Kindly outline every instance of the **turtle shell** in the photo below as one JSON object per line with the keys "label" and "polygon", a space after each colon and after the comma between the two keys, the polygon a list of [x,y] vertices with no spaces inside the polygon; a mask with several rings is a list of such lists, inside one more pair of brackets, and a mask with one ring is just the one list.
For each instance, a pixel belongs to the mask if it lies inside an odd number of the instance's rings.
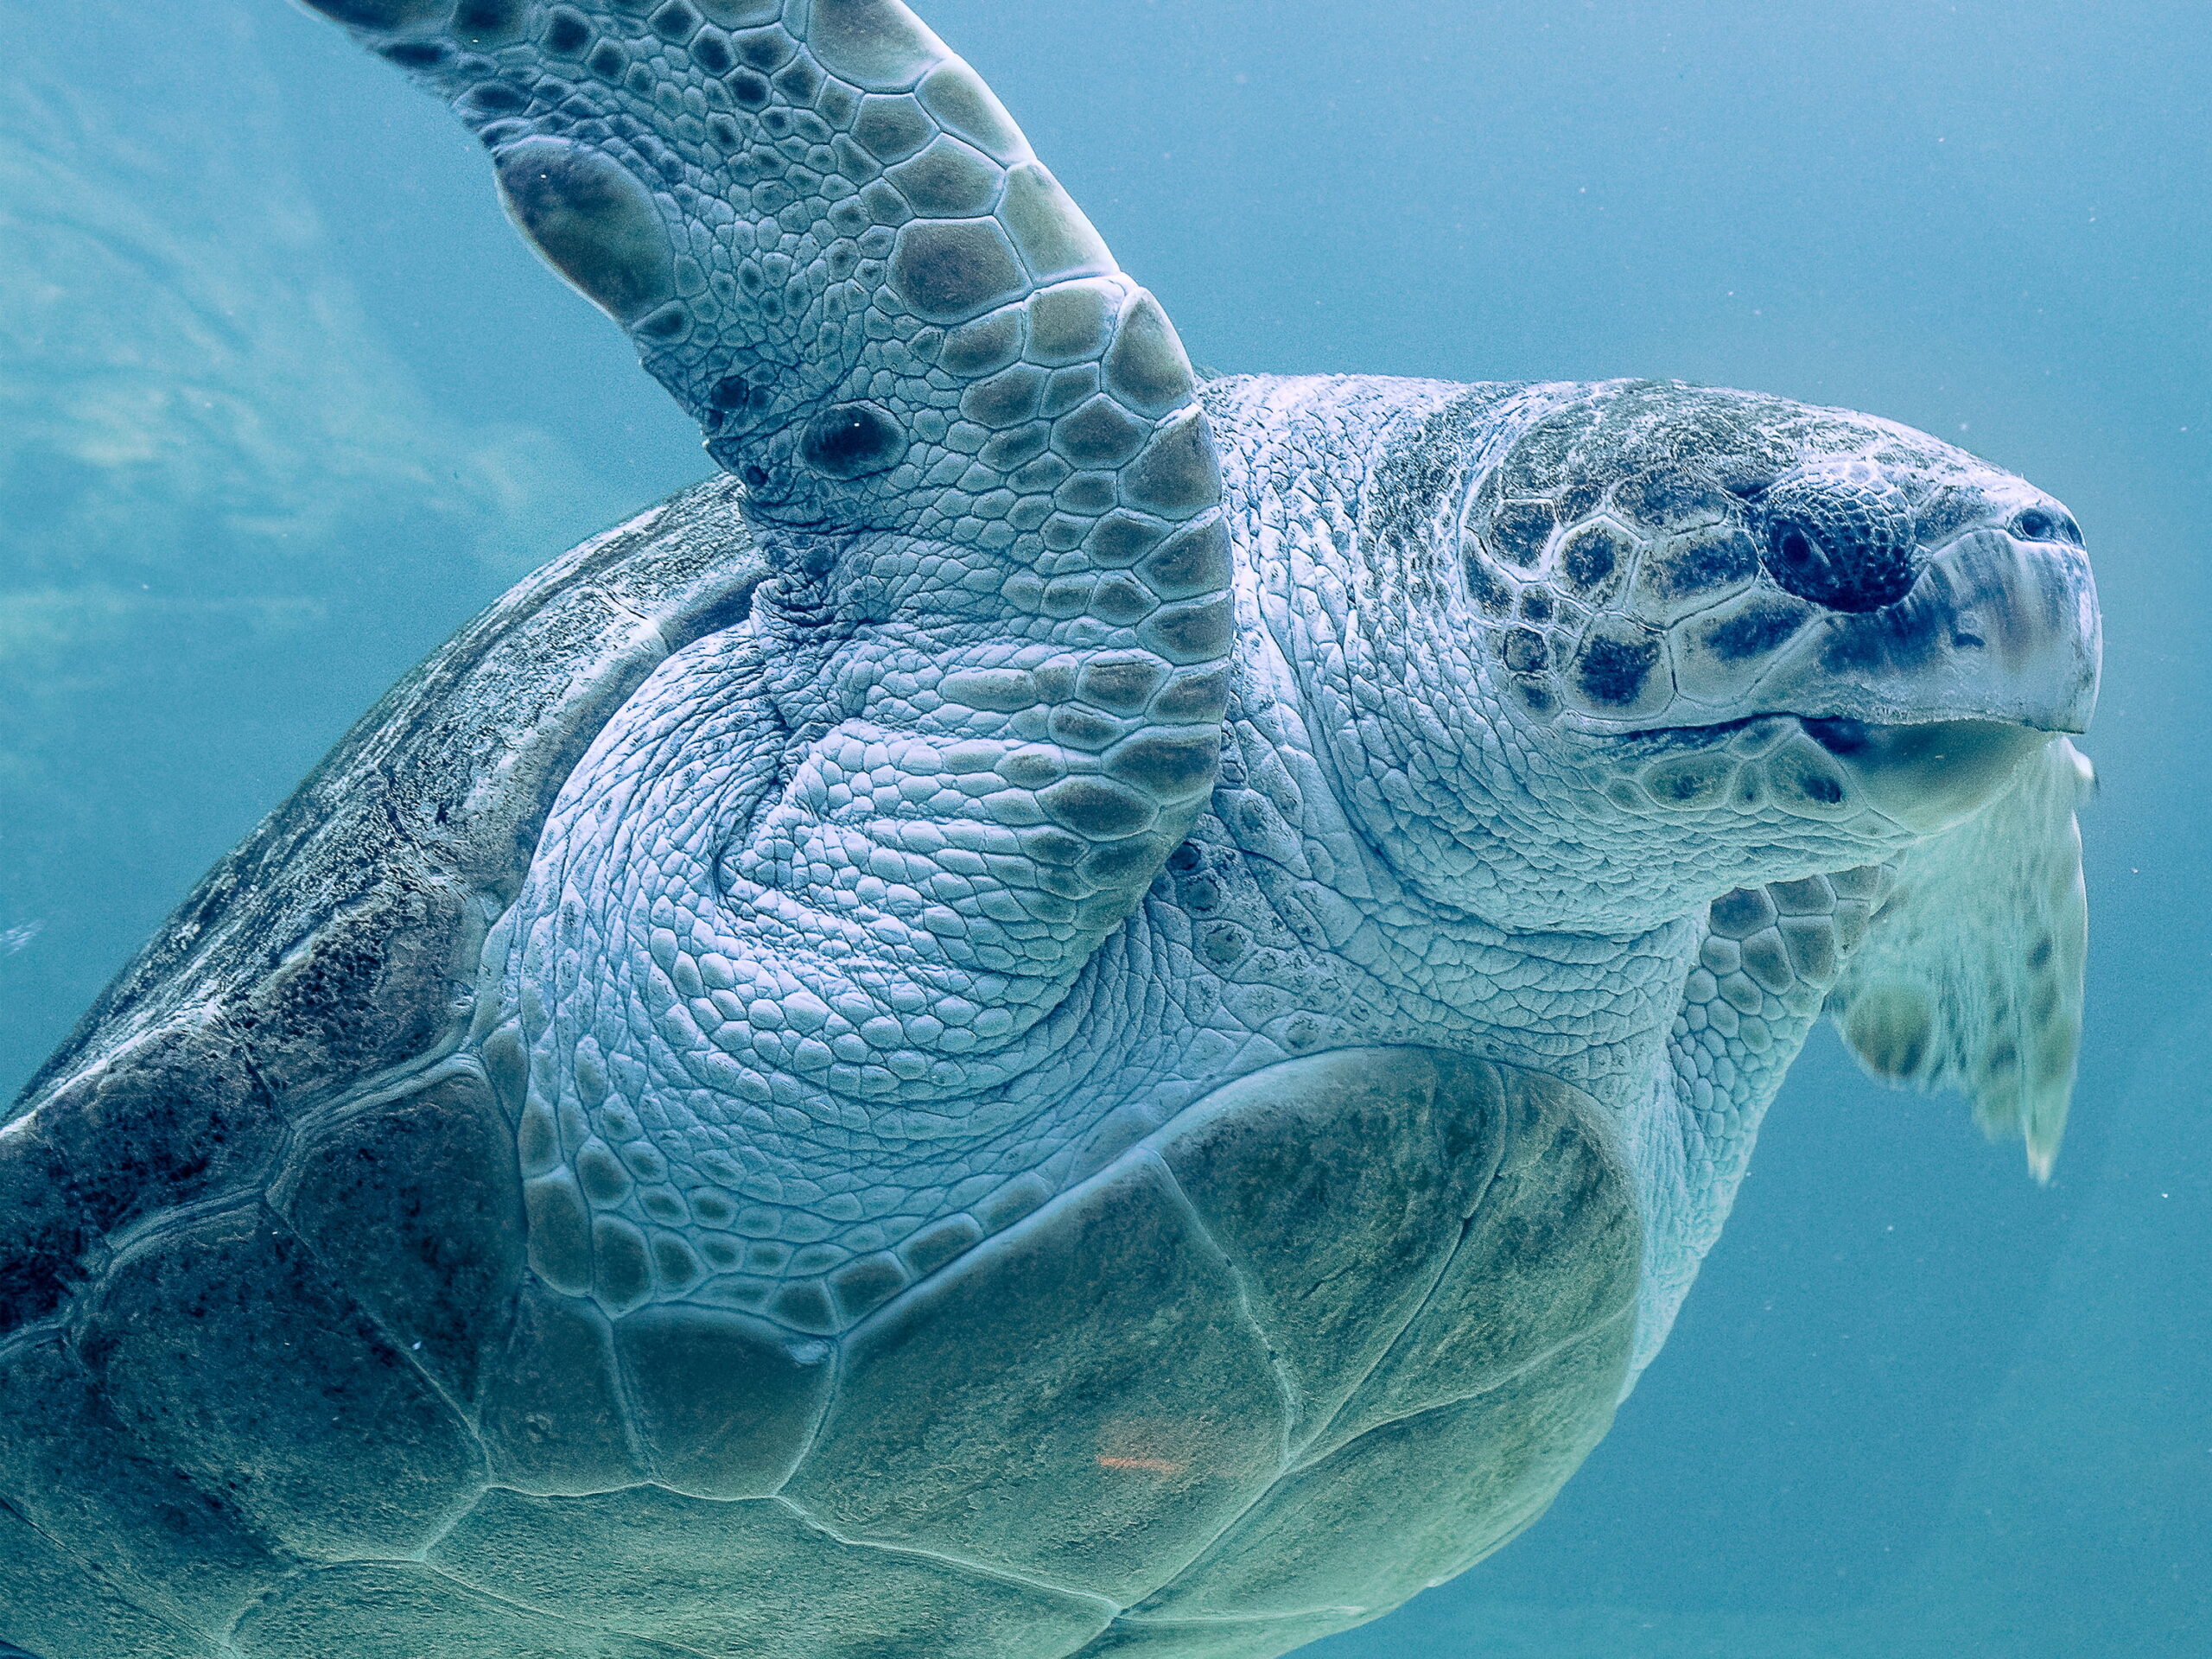
{"label": "turtle shell", "polygon": [[1599,1109],[1555,1079],[1421,1048],[1346,1050],[1290,1061],[1219,1088],[1079,1185],[987,1239],[947,1233],[933,1271],[838,1336],[809,1335],[723,1308],[658,1303],[615,1316],[534,1271],[515,1143],[519,1081],[494,1046],[471,1044],[469,990],[486,935],[518,887],[554,793],[598,728],[667,652],[742,615],[758,574],[726,483],[712,483],[577,550],[512,594],[403,684],[203,887],[54,1060],[0,1140],[0,1637],[41,1659],[307,1659],[333,1653],[980,1659],[1274,1655],[1375,1616],[1470,1564],[1533,1520],[1607,1426],[1627,1368],[1640,1238],[1629,1179]]}

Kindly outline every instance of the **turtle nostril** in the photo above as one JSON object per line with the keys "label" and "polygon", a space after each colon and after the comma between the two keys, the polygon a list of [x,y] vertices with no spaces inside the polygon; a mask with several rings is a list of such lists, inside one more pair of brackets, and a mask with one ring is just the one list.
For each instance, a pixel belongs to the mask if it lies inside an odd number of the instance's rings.
{"label": "turtle nostril", "polygon": [[2031,507],[2016,515],[2009,527],[2011,533],[2019,540],[2032,542],[2060,542],[2079,546],[2081,542],[2080,531],[2071,518],[2063,513]]}

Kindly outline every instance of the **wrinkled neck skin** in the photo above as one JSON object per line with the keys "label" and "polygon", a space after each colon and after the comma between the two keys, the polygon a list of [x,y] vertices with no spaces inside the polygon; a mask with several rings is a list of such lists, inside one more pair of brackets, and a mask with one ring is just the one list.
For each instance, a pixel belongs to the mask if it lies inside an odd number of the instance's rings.
{"label": "wrinkled neck skin", "polygon": [[[753,624],[678,652],[626,706],[569,780],[488,963],[529,1056],[525,1155],[651,1237],[680,1234],[708,1276],[654,1293],[764,1306],[777,1281],[823,1274],[947,1226],[982,1236],[1078,1180],[1224,1082],[1300,1054],[1382,1043],[1430,1045],[1545,1071],[1583,1088],[1614,1116],[1646,1192],[1700,1189],[1699,1214],[1723,1213],[1742,1158],[1696,1146],[1676,1107],[1667,1047],[1709,899],[1735,886],[1866,863],[1882,849],[1834,827],[1797,825],[1788,844],[1729,843],[1616,807],[1598,759],[1515,714],[1465,639],[1433,517],[1465,493],[1439,465],[1474,475],[1565,390],[1338,380],[1223,382],[1208,397],[1220,430],[1238,559],[1239,652],[1217,784],[1192,832],[1135,909],[1070,976],[970,975],[972,1007],[785,898],[793,878],[774,862],[806,839],[768,835],[805,747],[930,656],[959,647],[968,619],[946,614],[917,632],[896,577],[914,562],[885,537],[837,549],[790,544]],[[955,1027],[893,1090],[864,1097],[834,1086],[836,1057],[863,1058],[880,1008],[920,1026]],[[734,1065],[714,1021],[745,1021],[749,1065],[779,1043],[793,1063],[766,1076]],[[807,574],[858,564],[864,579],[817,594]],[[745,1004],[718,983],[780,987]]]}

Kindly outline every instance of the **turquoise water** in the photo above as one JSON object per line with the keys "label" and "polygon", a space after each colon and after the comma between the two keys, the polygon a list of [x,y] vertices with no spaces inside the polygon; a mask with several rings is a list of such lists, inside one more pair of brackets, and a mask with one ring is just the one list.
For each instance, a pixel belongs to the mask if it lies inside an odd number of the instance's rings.
{"label": "turquoise water", "polygon": [[[2014,1148],[1984,1146],[1960,1103],[1885,1094],[1819,1039],[1773,1112],[1738,1212],[1664,1352],[1598,1452],[1536,1529],[1465,1578],[1316,1653],[1551,1659],[1878,1659],[2202,1655],[2212,1643],[2212,901],[2204,791],[2207,575],[2212,24],[2197,5],[1867,0],[1846,6],[1554,0],[1416,8],[1248,0],[1094,0],[1078,8],[939,0],[925,13],[986,74],[1132,270],[1162,296],[1200,361],[1226,370],[1356,369],[1471,378],[1671,375],[1876,410],[1974,448],[2065,499],[2088,530],[2107,609],[2107,690],[2090,751],[2103,785],[2085,821],[2094,945],[2082,1083],[2056,1181],[2035,1188]],[[707,469],[696,435],[602,320],[543,272],[499,216],[479,151],[437,107],[281,0],[196,0],[188,7],[0,0],[10,45],[0,93],[0,1090],[24,1077],[194,880],[410,663],[533,563]]]}

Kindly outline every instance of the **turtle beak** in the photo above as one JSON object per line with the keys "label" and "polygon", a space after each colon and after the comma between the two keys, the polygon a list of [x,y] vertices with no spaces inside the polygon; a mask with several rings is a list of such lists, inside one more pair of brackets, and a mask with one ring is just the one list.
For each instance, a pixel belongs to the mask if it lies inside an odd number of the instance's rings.
{"label": "turtle beak", "polygon": [[2021,541],[2001,529],[1986,526],[1963,533],[1925,563],[1907,594],[1886,607],[1866,613],[1830,612],[1792,645],[1759,689],[1767,703],[1870,728],[1956,724],[1961,729],[1930,741],[1876,746],[1865,751],[1869,766],[1885,754],[1907,769],[1927,765],[1938,752],[1977,771],[2005,747],[1980,728],[1993,724],[2028,728],[2037,736],[2086,731],[2096,699],[2101,646],[2098,606],[2088,562],[2081,549],[2064,543]]}

